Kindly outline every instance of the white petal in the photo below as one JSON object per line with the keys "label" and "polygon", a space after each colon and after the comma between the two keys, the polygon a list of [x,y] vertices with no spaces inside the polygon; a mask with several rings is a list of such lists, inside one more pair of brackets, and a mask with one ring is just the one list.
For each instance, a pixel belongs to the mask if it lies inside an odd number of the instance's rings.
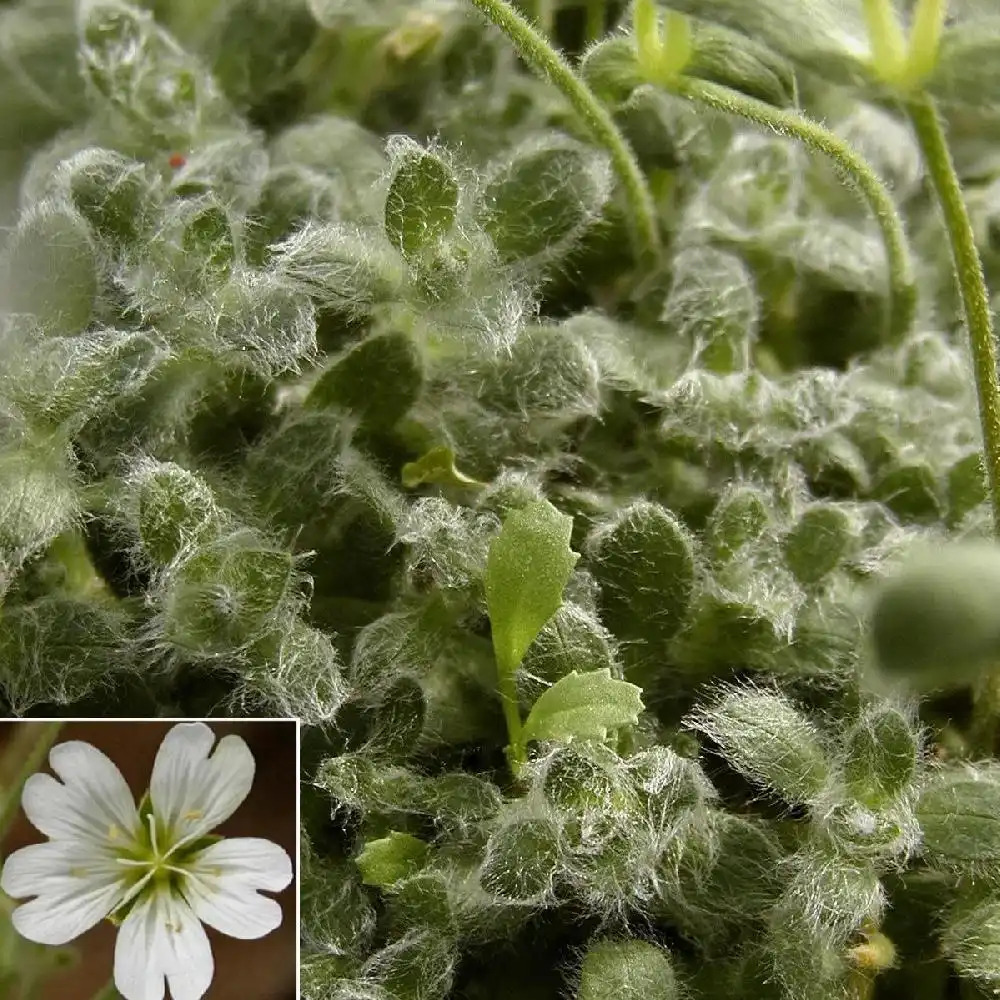
{"label": "white petal", "polygon": [[22,805],[29,820],[38,829],[52,839],[78,840],[82,838],[98,842],[119,841],[132,836],[138,828],[139,821],[134,798],[121,773],[111,760],[93,746],[81,741],[68,741],[51,748],[48,761],[63,783],[43,773],[32,775],[25,784],[22,796]]}
{"label": "white petal", "polygon": [[167,892],[158,892],[135,907],[122,924],[116,942],[114,972],[115,987],[128,1000],[163,1000],[166,980],[172,1000],[199,1000],[208,991],[214,971],[214,961],[205,930],[188,905]]}
{"label": "white petal", "polygon": [[235,837],[224,839],[202,850],[194,861],[189,864],[197,874],[212,874],[227,879],[236,879],[253,888],[274,891],[281,891],[291,882],[293,875],[291,859],[286,851],[276,843],[262,838]]}
{"label": "white petal", "polygon": [[185,881],[185,891],[199,919],[223,933],[235,938],[252,939],[263,937],[279,926],[282,920],[281,905],[257,893],[258,889],[278,891],[286,887],[292,879],[291,859],[279,845],[260,838],[231,838],[210,846],[199,854],[197,860],[189,866],[197,876]]}
{"label": "white petal", "polygon": [[261,938],[275,930],[282,923],[282,910],[279,902],[258,894],[255,890],[239,883],[221,882],[207,891],[202,885],[194,885],[189,882],[186,888],[191,904],[197,916],[202,922],[231,937],[247,940]]}
{"label": "white petal", "polygon": [[208,832],[230,817],[249,794],[255,771],[254,759],[245,741],[237,735],[228,735],[220,740],[212,757],[208,756],[215,738],[211,729],[203,723],[179,723],[168,732],[157,753],[150,783],[150,796],[156,815],[167,825],[171,840],[195,838]]}
{"label": "white petal", "polygon": [[78,886],[86,882],[102,883],[109,885],[119,882],[122,871],[110,856],[104,855],[86,842],[74,844],[64,841],[51,841],[26,847],[12,853],[5,861],[0,879],[0,888],[11,897],[18,898],[39,895],[62,888],[64,882]]}
{"label": "white petal", "polygon": [[13,925],[22,936],[41,944],[56,945],[65,944],[91,928],[111,913],[122,897],[124,890],[115,872],[104,858],[94,862],[86,849],[56,842],[29,846],[13,853],[5,862],[1,883],[3,890],[12,896],[38,895],[36,899],[15,909],[12,915]]}

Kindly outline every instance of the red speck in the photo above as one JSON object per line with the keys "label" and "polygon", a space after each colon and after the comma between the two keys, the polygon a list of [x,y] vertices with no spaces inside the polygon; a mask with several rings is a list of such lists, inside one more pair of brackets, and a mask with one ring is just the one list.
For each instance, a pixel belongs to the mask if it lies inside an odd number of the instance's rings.
{"label": "red speck", "polygon": [[187,162],[186,157],[179,153],[175,153],[170,156],[168,161],[171,168],[177,169],[184,166]]}

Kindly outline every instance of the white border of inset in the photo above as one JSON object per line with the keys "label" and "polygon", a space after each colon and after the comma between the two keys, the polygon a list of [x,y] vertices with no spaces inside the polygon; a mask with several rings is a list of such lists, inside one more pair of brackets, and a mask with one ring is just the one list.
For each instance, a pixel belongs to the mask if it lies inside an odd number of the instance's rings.
{"label": "white border of inset", "polygon": [[301,873],[302,851],[301,796],[301,780],[302,720],[296,717],[123,717],[70,716],[66,717],[29,717],[7,716],[0,719],[0,723],[114,723],[169,723],[202,722],[206,724],[217,723],[279,723],[294,724],[296,731],[295,764],[295,853],[295,880],[296,888],[294,905],[296,946],[296,974],[295,983],[296,997],[301,998],[301,948],[302,944],[301,923],[301,902],[302,880]]}

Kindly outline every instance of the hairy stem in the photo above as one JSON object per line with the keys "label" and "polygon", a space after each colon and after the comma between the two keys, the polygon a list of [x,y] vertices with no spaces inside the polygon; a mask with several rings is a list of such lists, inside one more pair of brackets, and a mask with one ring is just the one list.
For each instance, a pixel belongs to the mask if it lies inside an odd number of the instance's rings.
{"label": "hairy stem", "polygon": [[17,725],[12,739],[4,754],[2,765],[4,777],[0,807],[0,842],[6,837],[17,813],[23,787],[28,778],[42,767],[49,751],[55,742],[62,727],[63,722],[22,722]]}
{"label": "hairy stem", "polygon": [[680,95],[727,113],[745,118],[780,134],[796,138],[809,147],[831,158],[847,180],[869,204],[882,234],[887,259],[890,309],[887,321],[888,338],[892,341],[900,341],[910,329],[916,308],[917,292],[910,252],[901,218],[886,187],[868,163],[845,142],[829,130],[795,111],[777,108],[764,102],[710,82],[688,77],[677,77],[671,84],[671,89]]}
{"label": "hairy stem", "polygon": [[595,141],[607,151],[622,185],[632,213],[637,254],[641,264],[650,265],[660,257],[661,244],[654,203],[646,181],[627,143],[608,112],[560,54],[531,25],[504,0],[472,0],[473,4],[512,41],[520,54],[533,68],[559,88],[588,127]]}
{"label": "hairy stem", "polygon": [[906,103],[943,215],[950,242],[971,348],[984,446],[984,463],[993,512],[994,531],[1000,538],[1000,385],[997,374],[997,355],[989,296],[971,224],[937,109],[929,97],[919,96]]}

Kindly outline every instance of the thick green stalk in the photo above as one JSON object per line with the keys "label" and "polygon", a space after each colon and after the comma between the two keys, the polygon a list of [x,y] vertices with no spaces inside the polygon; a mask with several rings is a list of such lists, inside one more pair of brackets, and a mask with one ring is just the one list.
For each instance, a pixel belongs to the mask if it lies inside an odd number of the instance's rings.
{"label": "thick green stalk", "polygon": [[796,138],[809,147],[831,158],[846,178],[860,193],[870,206],[881,232],[887,256],[890,309],[888,320],[888,334],[891,341],[900,341],[911,328],[917,301],[917,291],[909,248],[901,219],[889,192],[872,167],[845,142],[829,130],[795,111],[778,108],[759,100],[710,82],[680,75],[669,86],[676,93],[724,112],[745,118],[780,134]]}
{"label": "thick green stalk", "polygon": [[948,234],[970,342],[979,406],[988,488],[993,511],[994,531],[1000,538],[1000,384],[997,373],[997,353],[989,297],[972,227],[939,115],[931,99],[922,95],[909,100],[906,105],[943,214]]}
{"label": "thick green stalk", "polygon": [[622,184],[632,212],[638,258],[644,264],[652,264],[660,257],[661,245],[654,203],[646,181],[627,143],[608,112],[560,54],[531,25],[504,0],[472,0],[473,4],[512,41],[522,58],[560,89],[588,127],[595,141],[607,150],[614,168]]}
{"label": "thick green stalk", "polygon": [[[63,722],[20,722],[15,730],[15,735],[6,751],[3,769],[5,773],[4,787],[0,799],[0,843],[6,837],[17,813],[23,787],[28,778],[42,768],[48,753],[55,742],[62,727]],[[11,757],[8,765],[7,754]]]}

